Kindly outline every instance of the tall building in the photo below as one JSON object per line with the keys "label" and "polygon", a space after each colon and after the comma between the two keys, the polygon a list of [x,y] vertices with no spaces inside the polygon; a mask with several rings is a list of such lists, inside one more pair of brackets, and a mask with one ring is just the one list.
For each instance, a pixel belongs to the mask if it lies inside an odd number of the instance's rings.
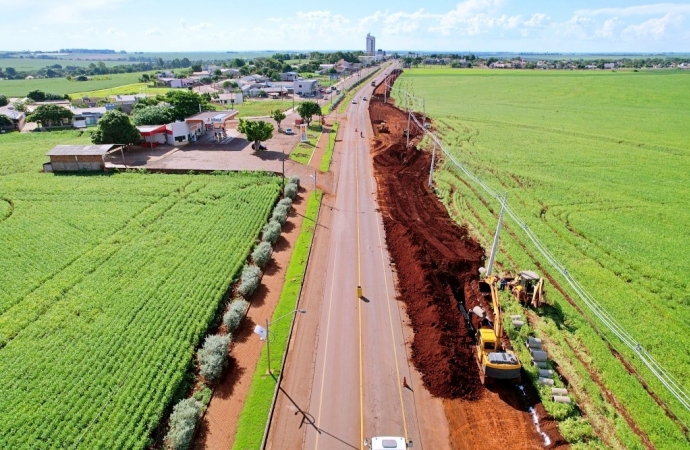
{"label": "tall building", "polygon": [[366,54],[370,56],[374,56],[376,52],[375,41],[375,37],[370,35],[370,33],[368,33],[366,37]]}

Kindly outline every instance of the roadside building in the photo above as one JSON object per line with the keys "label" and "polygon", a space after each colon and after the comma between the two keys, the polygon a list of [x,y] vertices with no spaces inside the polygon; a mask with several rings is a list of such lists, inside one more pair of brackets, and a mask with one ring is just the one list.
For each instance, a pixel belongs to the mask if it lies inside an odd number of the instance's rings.
{"label": "roadside building", "polygon": [[126,114],[131,114],[133,106],[138,99],[142,98],[146,98],[146,94],[138,94],[134,95],[117,95],[109,97],[109,101],[114,104],[121,107],[122,111]]}
{"label": "roadside building", "polygon": [[239,93],[223,93],[218,96],[217,102],[224,105],[231,104],[239,104],[243,102],[243,94]]}
{"label": "roadside building", "polygon": [[306,95],[304,96],[316,95],[319,91],[319,84],[318,80],[314,79],[306,79],[304,80],[300,80],[294,81],[293,88],[294,94],[299,95]]}
{"label": "roadside building", "polygon": [[226,130],[231,128],[230,122],[240,113],[235,110],[231,110],[227,111],[207,111],[196,114],[184,120],[189,125],[189,132],[193,140],[197,137],[208,132]]}
{"label": "roadside building", "polygon": [[105,166],[104,159],[107,154],[121,149],[122,145],[107,144],[109,145],[58,145],[51,150],[46,154],[49,158],[50,162],[43,165],[44,171],[53,172],[64,172],[103,171]]}
{"label": "roadside building", "polygon": [[136,126],[144,141],[144,146],[152,148],[167,143],[167,125],[146,125],[142,126]]}

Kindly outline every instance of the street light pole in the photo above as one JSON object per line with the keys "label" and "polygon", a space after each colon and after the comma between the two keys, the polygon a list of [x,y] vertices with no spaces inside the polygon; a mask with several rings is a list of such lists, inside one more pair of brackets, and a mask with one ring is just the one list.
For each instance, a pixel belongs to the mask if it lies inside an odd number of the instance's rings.
{"label": "street light pole", "polygon": [[[299,313],[303,314],[307,312],[306,310],[302,309],[297,309],[290,312],[276,319],[272,322],[269,322],[266,318],[266,327],[265,331],[266,335],[267,351],[267,362],[268,374],[272,374],[270,363],[270,334],[269,329],[270,325],[292,314]],[[259,331],[261,327],[257,326],[255,330],[256,333],[261,335],[261,333],[257,332],[257,328]]]}

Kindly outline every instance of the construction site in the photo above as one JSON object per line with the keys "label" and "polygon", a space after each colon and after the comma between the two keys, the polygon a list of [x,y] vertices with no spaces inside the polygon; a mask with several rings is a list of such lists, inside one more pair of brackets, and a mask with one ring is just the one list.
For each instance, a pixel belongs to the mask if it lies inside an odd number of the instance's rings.
{"label": "construction site", "polygon": [[497,448],[508,445],[512,449],[567,448],[568,444],[559,434],[556,424],[546,413],[533,387],[525,380],[521,385],[501,382],[486,386],[482,383],[475,355],[477,347],[474,334],[467,326],[467,312],[478,306],[486,309],[479,285],[479,270],[485,263],[485,252],[467,230],[450,219],[446,209],[429,187],[428,181],[432,155],[417,148],[425,130],[413,123],[408,126],[408,113],[397,108],[390,98],[390,89],[401,71],[395,71],[378,85],[368,107],[375,137],[371,145],[378,201],[383,219],[386,243],[396,274],[399,301],[404,303],[414,335],[411,345],[412,362],[421,375],[425,387],[433,396],[442,398],[450,432],[450,441],[453,449]]}

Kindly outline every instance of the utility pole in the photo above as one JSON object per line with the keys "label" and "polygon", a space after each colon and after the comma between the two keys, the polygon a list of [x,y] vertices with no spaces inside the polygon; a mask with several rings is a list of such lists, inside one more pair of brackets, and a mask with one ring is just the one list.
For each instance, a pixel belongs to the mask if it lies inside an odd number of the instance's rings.
{"label": "utility pole", "polygon": [[492,247],[492,249],[487,267],[486,276],[492,275],[495,256],[497,250],[499,238],[500,231],[505,208],[507,201],[507,193],[506,191],[502,201],[502,206],[498,221],[498,223]]}
{"label": "utility pole", "polygon": [[429,178],[428,185],[431,188],[433,184],[433,172],[435,164],[436,139],[433,139],[434,143],[434,146],[432,152],[432,158],[430,168]]}
{"label": "utility pole", "polygon": [[408,106],[408,113],[407,132],[407,145],[405,146],[409,147],[410,141],[410,126],[411,112]]}

